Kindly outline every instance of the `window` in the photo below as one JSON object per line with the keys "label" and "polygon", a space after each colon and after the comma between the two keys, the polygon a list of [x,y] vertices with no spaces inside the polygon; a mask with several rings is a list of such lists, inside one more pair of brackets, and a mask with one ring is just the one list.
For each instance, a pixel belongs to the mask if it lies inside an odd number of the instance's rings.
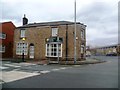
{"label": "window", "polygon": [[22,55],[23,52],[25,56],[26,54],[27,56],[28,48],[28,44],[26,43],[17,43],[16,48],[16,54],[18,55]]}
{"label": "window", "polygon": [[0,52],[4,53],[5,51],[5,46],[1,45],[0,46]]}
{"label": "window", "polygon": [[58,34],[58,28],[52,28],[52,36],[57,36]]}
{"label": "window", "polygon": [[81,53],[84,53],[84,45],[81,45]]}
{"label": "window", "polygon": [[84,30],[81,30],[81,38],[84,39]]}
{"label": "window", "polygon": [[4,33],[0,33],[0,39],[6,39],[6,34]]}
{"label": "window", "polygon": [[21,29],[20,32],[21,35],[20,36],[21,38],[25,37],[25,29]]}
{"label": "window", "polygon": [[62,57],[62,44],[46,44],[46,56],[49,57],[59,57],[57,56]]}

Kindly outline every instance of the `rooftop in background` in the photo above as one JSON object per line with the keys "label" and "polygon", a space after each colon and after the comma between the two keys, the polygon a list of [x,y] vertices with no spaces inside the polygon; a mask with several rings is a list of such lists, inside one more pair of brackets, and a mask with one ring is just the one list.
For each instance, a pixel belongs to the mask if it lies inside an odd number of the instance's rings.
{"label": "rooftop in background", "polygon": [[93,49],[98,49],[102,48],[111,47],[119,46],[120,44],[120,43],[118,44],[116,44],[104,46],[92,48]]}
{"label": "rooftop in background", "polygon": [[[31,27],[44,26],[51,26],[64,25],[69,25],[74,24],[74,22],[66,21],[56,21],[52,22],[48,22],[36,23],[32,23],[21,26],[17,27],[18,28],[27,28]],[[75,22],[78,24],[80,24],[85,26],[87,26],[79,22]]]}

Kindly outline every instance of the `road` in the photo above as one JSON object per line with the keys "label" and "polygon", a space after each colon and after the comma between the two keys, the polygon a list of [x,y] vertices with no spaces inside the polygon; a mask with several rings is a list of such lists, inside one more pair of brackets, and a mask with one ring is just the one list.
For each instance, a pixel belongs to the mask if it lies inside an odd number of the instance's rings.
{"label": "road", "polygon": [[[19,67],[8,69],[4,69],[3,72],[7,70],[18,71],[27,72],[24,74],[21,75],[27,75],[26,73],[29,73],[36,74],[24,78],[20,78],[12,81],[7,82],[3,84],[3,88],[118,88],[118,57],[111,57],[107,56],[109,57],[96,57],[101,59],[104,60],[108,61],[106,62],[97,64],[81,65],[66,66],[56,65],[32,65]],[[2,65],[5,67],[6,63]]]}

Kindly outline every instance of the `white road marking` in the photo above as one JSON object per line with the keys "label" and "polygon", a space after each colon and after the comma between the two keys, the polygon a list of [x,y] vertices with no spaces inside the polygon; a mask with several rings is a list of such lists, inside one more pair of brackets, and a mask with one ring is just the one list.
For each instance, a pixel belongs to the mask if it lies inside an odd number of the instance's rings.
{"label": "white road marking", "polygon": [[47,70],[45,71],[41,71],[39,72],[44,74],[47,73],[51,72]]}
{"label": "white road marking", "polygon": [[0,69],[6,69],[10,67],[6,67],[0,66]]}
{"label": "white road marking", "polygon": [[28,66],[32,65],[36,65],[37,64],[29,63],[20,63],[20,65]]}
{"label": "white road marking", "polygon": [[12,67],[17,67],[15,68],[20,67],[22,66],[18,66],[10,64],[4,64],[4,65]]}
{"label": "white road marking", "polygon": [[25,78],[35,76],[40,74],[36,73],[32,73],[19,71],[11,71],[7,72],[2,72],[2,77],[0,77],[0,79],[6,82],[10,82],[15,81],[20,79],[24,79]]}
{"label": "white road marking", "polygon": [[74,65],[74,67],[78,67],[82,65]]}
{"label": "white road marking", "polygon": [[57,71],[61,69],[59,69],[52,69],[52,71]]}
{"label": "white road marking", "polygon": [[66,69],[66,67],[62,67],[59,69],[64,69],[62,70]]}

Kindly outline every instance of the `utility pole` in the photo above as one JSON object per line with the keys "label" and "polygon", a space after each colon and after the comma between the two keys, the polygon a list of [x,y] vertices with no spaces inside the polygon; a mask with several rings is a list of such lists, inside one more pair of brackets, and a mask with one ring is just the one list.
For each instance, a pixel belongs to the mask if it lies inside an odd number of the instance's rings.
{"label": "utility pole", "polygon": [[76,64],[76,0],[75,0],[74,11],[74,24],[75,22],[74,27],[74,64]]}

